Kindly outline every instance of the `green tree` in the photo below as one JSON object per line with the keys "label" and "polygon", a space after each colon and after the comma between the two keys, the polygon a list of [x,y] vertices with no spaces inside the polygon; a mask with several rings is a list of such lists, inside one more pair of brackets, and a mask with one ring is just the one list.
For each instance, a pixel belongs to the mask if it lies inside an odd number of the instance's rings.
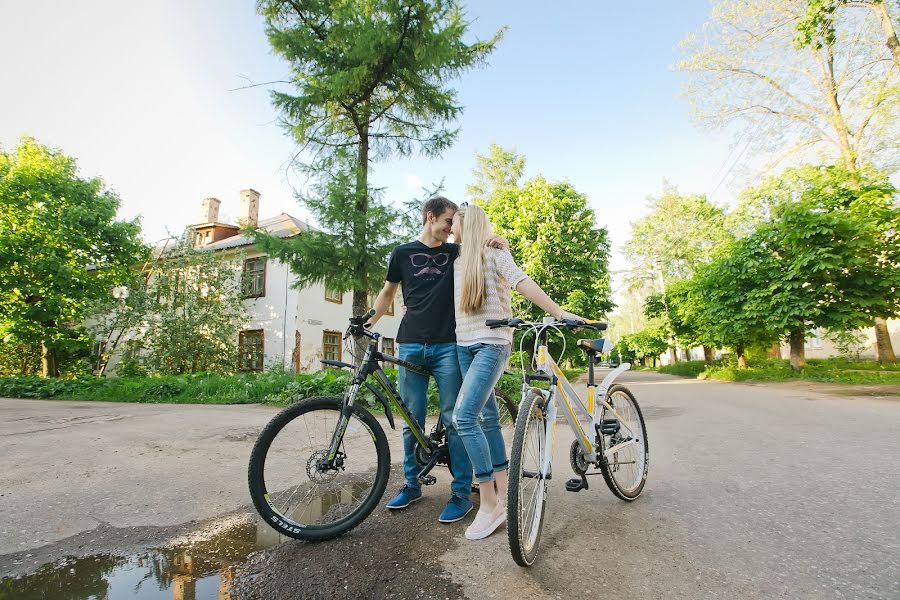
{"label": "green tree", "polygon": [[[687,56],[676,66],[692,75],[685,90],[701,123],[717,129],[739,121],[747,126],[748,146],[773,151],[778,160],[817,149],[852,172],[869,163],[888,169],[897,166],[900,104],[900,69],[897,64],[894,28],[886,3],[877,1],[829,0],[716,0],[701,37],[689,34],[681,44]],[[879,317],[874,324],[878,346],[889,360],[893,353],[886,322]],[[865,5],[872,10],[852,11],[838,8]]]}
{"label": "green tree", "polygon": [[142,313],[142,320],[136,325],[140,341],[139,362],[151,372],[162,374],[178,374],[202,372],[232,373],[238,368],[238,331],[247,320],[241,283],[241,256],[225,256],[219,253],[191,249],[186,243],[179,250],[161,258],[144,289],[135,290],[135,296],[144,299],[136,302],[134,310]]}
{"label": "green tree", "polygon": [[466,187],[466,193],[472,201],[481,204],[491,197],[496,189],[506,186],[517,186],[523,174],[525,165],[525,157],[512,150],[507,150],[493,142],[489,148],[487,156],[476,153],[476,166],[472,171],[474,181]]}
{"label": "green tree", "polygon": [[717,346],[725,346],[734,349],[740,369],[747,368],[745,352],[750,347],[771,343],[779,338],[781,332],[769,318],[771,278],[766,272],[769,256],[766,249],[752,235],[735,241],[728,252],[721,255],[709,264],[701,266],[690,282],[690,296],[698,300],[693,303],[703,323],[707,325],[707,332]]}
{"label": "green tree", "polygon": [[719,345],[719,338],[716,334],[714,323],[708,320],[704,311],[705,301],[702,295],[697,293],[697,289],[692,280],[676,280],[667,285],[665,294],[654,294],[647,298],[644,308],[647,317],[653,319],[662,319],[671,334],[683,348],[704,347],[704,360],[708,363],[712,362],[715,347]]}
{"label": "green tree", "polygon": [[816,43],[797,47],[797,29],[808,17],[808,3],[800,0],[717,0],[701,35],[688,35],[681,44],[686,56],[676,67],[691,74],[685,90],[701,123],[717,129],[738,122],[746,125],[745,135],[756,149],[773,151],[778,159],[817,149],[852,171],[869,161],[884,168],[894,164],[897,158],[897,116],[900,109],[900,70],[892,61],[871,11],[843,12],[828,21],[834,33],[817,38]]}
{"label": "green tree", "polygon": [[86,179],[78,176],[76,160],[31,138],[23,138],[12,152],[0,150],[0,315],[0,339],[42,347],[42,372],[44,376],[57,376],[60,370],[59,357],[74,346],[88,342],[87,336],[79,329],[93,303],[110,295],[114,287],[127,280],[129,271],[145,257],[146,249],[141,242],[138,221],[115,221],[120,199],[97,178]]}
{"label": "green tree", "polygon": [[681,195],[674,186],[664,181],[662,195],[648,198],[649,213],[632,224],[631,235],[625,247],[626,256],[631,263],[633,276],[644,280],[657,281],[661,278],[665,282],[690,278],[699,265],[709,261],[716,250],[731,240],[731,235],[726,225],[727,219],[725,210],[709,201],[704,195]]}
{"label": "green tree", "polygon": [[[771,218],[758,226],[756,232],[738,241],[726,259],[704,274],[712,313],[709,320],[733,327],[742,335],[753,329],[787,335],[791,346],[791,366],[799,369],[805,365],[804,344],[808,330],[820,327],[837,330],[849,330],[872,324],[875,318],[890,318],[900,313],[900,246],[896,233],[900,228],[900,210],[893,206],[894,188],[883,174],[872,172],[852,172],[839,167],[806,167],[788,170],[779,177],[770,179],[748,192],[759,197],[769,208]],[[732,340],[742,337],[731,331]]]}
{"label": "green tree", "polygon": [[[649,297],[644,311],[650,316],[662,319],[668,332],[671,348],[677,344],[686,349],[698,344],[704,345],[705,356],[710,357],[713,349],[699,339],[703,337],[690,323],[677,315],[676,297],[686,301],[687,297],[672,293],[671,287],[689,279],[700,265],[709,262],[714,254],[733,238],[725,210],[708,201],[704,195],[681,195],[675,187],[665,182],[661,196],[648,198],[650,213],[632,224],[631,236],[625,247],[626,255],[630,261],[632,285],[640,285],[657,291]],[[678,360],[673,351],[672,360]]]}
{"label": "green tree", "polygon": [[[590,208],[586,197],[566,182],[549,182],[541,176],[528,181],[520,188],[509,186],[497,189],[484,206],[497,234],[506,237],[510,242],[512,254],[521,268],[556,301],[565,309],[589,318],[602,318],[612,307],[608,268],[608,261],[610,245],[607,230],[596,225],[594,211]],[[539,320],[543,315],[543,311],[515,292],[513,298],[513,313],[526,319]],[[569,335],[565,358],[579,360],[580,353]]]}
{"label": "green tree", "polygon": [[851,8],[864,8],[870,10],[876,17],[882,29],[884,43],[891,55],[896,66],[900,68],[900,42],[897,37],[895,24],[888,7],[889,3],[882,0],[808,0],[806,14],[797,22],[796,27],[798,34],[795,41],[800,47],[811,46],[820,49],[827,44],[833,45],[837,40],[837,33],[834,21],[836,12],[844,7]]}
{"label": "green tree", "polygon": [[657,323],[633,334],[627,334],[622,337],[622,341],[631,354],[637,360],[644,364],[647,359],[652,359],[652,366],[656,366],[657,357],[668,349],[667,333],[665,325],[658,321]]}
{"label": "green tree", "polygon": [[487,41],[464,42],[469,25],[455,0],[347,0],[339,3],[320,0],[259,0],[258,10],[265,19],[271,48],[290,64],[292,93],[277,91],[271,93],[284,125],[305,153],[301,168],[319,182],[309,196],[300,196],[323,229],[284,240],[261,235],[259,240],[268,253],[290,264],[300,285],[321,281],[340,291],[353,290],[353,311],[358,314],[368,309],[368,294],[381,283],[386,257],[394,240],[392,225],[401,215],[379,199],[368,184],[371,162],[418,151],[436,157],[454,141],[458,132],[451,125],[463,110],[449,81],[485,61],[500,39],[502,31]]}

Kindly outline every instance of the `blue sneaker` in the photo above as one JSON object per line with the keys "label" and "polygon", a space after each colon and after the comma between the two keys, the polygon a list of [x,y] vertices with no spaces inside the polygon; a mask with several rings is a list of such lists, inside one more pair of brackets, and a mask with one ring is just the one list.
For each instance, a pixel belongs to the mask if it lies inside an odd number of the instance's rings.
{"label": "blue sneaker", "polygon": [[400,489],[396,496],[386,504],[388,509],[400,509],[408,507],[411,503],[421,499],[422,497],[422,493],[420,488],[410,486],[409,484],[404,484]]}
{"label": "blue sneaker", "polygon": [[455,495],[452,495],[448,503],[439,518],[439,522],[444,523],[450,523],[458,521],[465,517],[473,509],[473,503],[467,498]]}

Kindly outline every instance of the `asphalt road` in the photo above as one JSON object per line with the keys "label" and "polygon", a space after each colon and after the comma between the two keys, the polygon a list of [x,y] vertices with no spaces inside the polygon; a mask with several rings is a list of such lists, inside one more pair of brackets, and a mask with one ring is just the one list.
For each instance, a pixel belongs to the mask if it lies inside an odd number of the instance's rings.
{"label": "asphalt road", "polygon": [[[647,419],[651,461],[647,486],[639,500],[628,504],[613,497],[600,477],[591,478],[591,489],[575,494],[564,491],[564,477],[553,480],[539,560],[531,569],[518,568],[509,556],[505,528],[479,543],[461,539],[466,522],[456,525],[458,542],[447,544],[438,561],[445,574],[468,598],[559,598],[582,597],[654,598],[900,598],[900,397],[838,397],[796,387],[699,382],[649,373],[629,373],[623,380],[635,392]],[[145,405],[0,400],[0,555],[43,547],[104,522],[116,527],[175,524],[214,516],[247,505],[245,462],[256,431],[275,412],[270,408]],[[435,519],[448,489],[446,475],[412,511],[430,511]],[[556,466],[566,467],[569,433],[558,430]],[[398,433],[389,433],[395,463],[400,457]],[[367,538],[351,535],[328,544],[357,543]],[[284,580],[278,589],[290,590],[291,582]],[[292,572],[268,575],[290,579]],[[392,479],[388,494],[401,482]],[[377,551],[390,554],[390,543]]]}
{"label": "asphalt road", "polygon": [[[839,398],[794,388],[703,382],[635,372],[624,379],[643,407],[647,422],[651,461],[647,486],[639,499],[629,504],[614,498],[600,479],[593,477],[591,489],[577,493],[566,492],[561,482],[552,486],[539,562],[530,569],[519,569],[509,559],[505,535],[494,536],[479,546],[464,543],[443,558],[446,566],[475,598],[477,581],[489,580],[491,592],[529,587],[540,596],[566,598],[579,591],[586,595],[629,598],[900,598],[900,399]],[[566,464],[565,448],[558,444],[555,464]]]}

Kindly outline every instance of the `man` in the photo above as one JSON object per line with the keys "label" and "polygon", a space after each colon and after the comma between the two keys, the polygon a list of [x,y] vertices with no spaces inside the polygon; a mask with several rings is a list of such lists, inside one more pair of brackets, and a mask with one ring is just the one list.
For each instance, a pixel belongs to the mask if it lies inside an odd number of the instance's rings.
{"label": "man", "polygon": [[[438,519],[442,524],[461,520],[473,507],[471,500],[472,467],[467,452],[452,423],[452,414],[462,381],[456,350],[453,284],[453,264],[459,253],[459,245],[447,243],[457,205],[441,195],[428,200],[423,207],[422,230],[417,240],[396,247],[391,254],[385,285],[374,302],[375,314],[366,325],[373,326],[387,312],[400,284],[406,309],[397,336],[400,359],[429,369],[434,377],[439,391],[441,418],[447,429],[452,475],[451,498]],[[389,509],[401,509],[422,498],[422,492],[416,476],[420,469],[416,466],[414,457],[415,439],[408,427],[404,427],[404,468],[405,484],[387,505]],[[427,407],[428,377],[407,371],[401,367],[399,371],[399,391],[415,419],[424,426]],[[504,239],[494,238],[491,245],[509,246]]]}

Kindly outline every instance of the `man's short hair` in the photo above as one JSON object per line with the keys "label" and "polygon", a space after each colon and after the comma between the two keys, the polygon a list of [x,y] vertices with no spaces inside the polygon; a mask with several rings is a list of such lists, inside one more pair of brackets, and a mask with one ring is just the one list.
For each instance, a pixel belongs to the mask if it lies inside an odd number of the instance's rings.
{"label": "man's short hair", "polygon": [[435,218],[439,217],[448,210],[457,211],[458,207],[456,204],[445,197],[441,196],[434,196],[425,202],[422,211],[422,224],[424,225],[427,221],[427,216],[429,213],[433,214]]}

